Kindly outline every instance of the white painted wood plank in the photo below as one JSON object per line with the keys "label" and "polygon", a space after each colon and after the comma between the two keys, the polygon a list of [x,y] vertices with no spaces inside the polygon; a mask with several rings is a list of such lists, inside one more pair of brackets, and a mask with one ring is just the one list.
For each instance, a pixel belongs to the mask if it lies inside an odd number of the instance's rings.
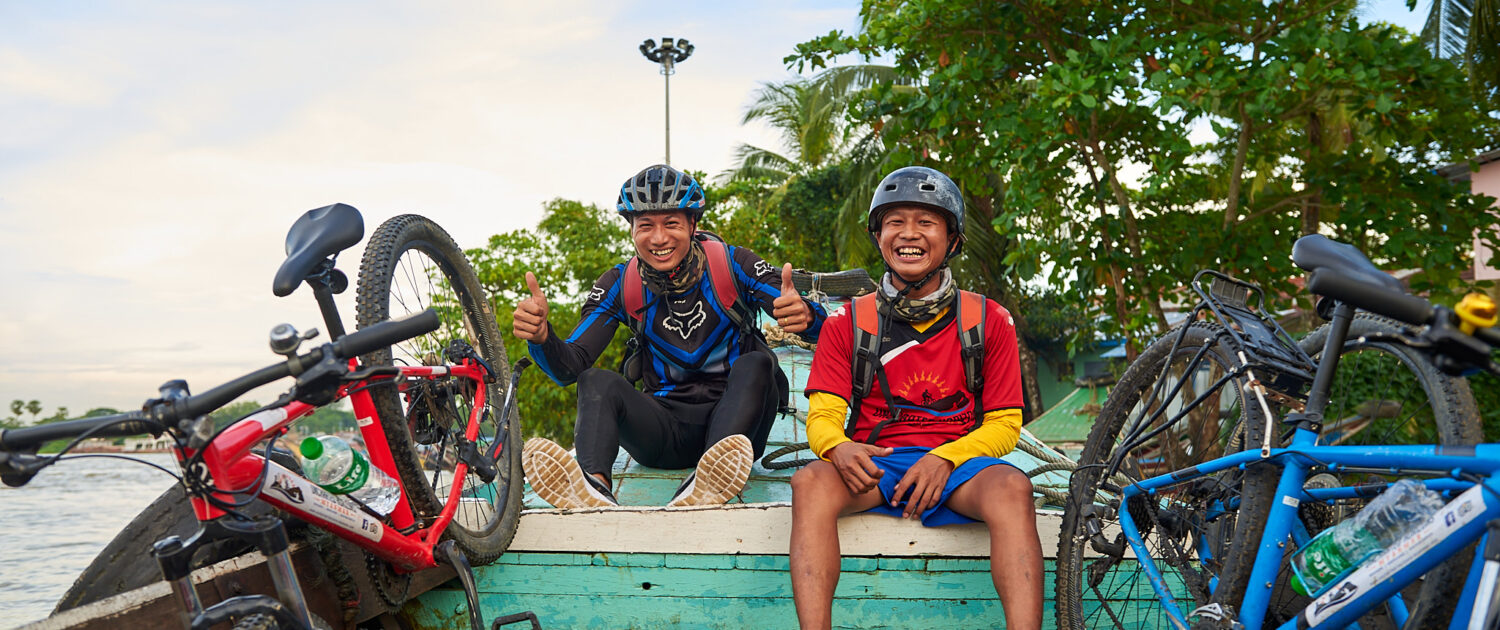
{"label": "white painted wood plank", "polygon": [[[540,509],[524,511],[510,551],[526,552],[589,553],[787,554],[792,510],[788,502],[676,508],[634,506],[575,510]],[[989,557],[989,543],[987,529],[979,523],[928,528],[915,521],[874,514],[858,514],[839,519],[841,550],[844,556],[898,556]],[[1056,549],[1062,513],[1049,510],[1036,511],[1043,553],[1050,556]]]}

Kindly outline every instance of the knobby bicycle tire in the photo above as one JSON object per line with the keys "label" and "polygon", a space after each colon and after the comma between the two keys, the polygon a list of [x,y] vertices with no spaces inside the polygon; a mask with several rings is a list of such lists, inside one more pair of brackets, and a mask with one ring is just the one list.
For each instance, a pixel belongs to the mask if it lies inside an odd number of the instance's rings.
{"label": "knobby bicycle tire", "polygon": [[[1471,445],[1480,442],[1482,434],[1475,403],[1466,380],[1441,374],[1423,354],[1399,343],[1360,340],[1364,335],[1397,333],[1402,327],[1391,319],[1359,312],[1352,321],[1330,389],[1330,399],[1324,414],[1323,444],[1418,444]],[[1455,607],[1471,554],[1465,551],[1437,567],[1404,593],[1410,613],[1405,628],[1446,627]],[[1247,579],[1275,495],[1281,467],[1265,465],[1276,474],[1246,481],[1240,511],[1262,514],[1261,518],[1240,521],[1233,546],[1238,548],[1238,562],[1226,565],[1225,572]],[[1265,623],[1281,624],[1302,610],[1311,600],[1289,589],[1289,566],[1283,560]],[[1312,535],[1357,513],[1363,502],[1344,502],[1337,506],[1303,505],[1298,515]],[[1330,328],[1326,325],[1307,335],[1300,344],[1309,355],[1319,359]],[[1384,610],[1376,610],[1358,620],[1363,629],[1394,627]],[[1236,608],[1244,592],[1239,588],[1216,597]],[[1343,485],[1367,479],[1339,479],[1330,475],[1327,481]]]}
{"label": "knobby bicycle tire", "polygon": [[[509,366],[492,307],[464,253],[441,227],[419,215],[402,215],[384,222],[369,239],[361,262],[356,293],[357,325],[361,328],[436,306],[445,325],[437,332],[361,356],[364,365],[442,364],[442,350],[454,336],[464,339],[498,373],[487,389],[487,407],[479,435],[480,448],[489,448],[509,380]],[[472,392],[458,390],[460,384],[455,381],[428,386],[416,381],[404,395],[392,386],[377,386],[369,389],[412,509],[424,523],[436,517],[448,495],[460,440],[472,406]],[[493,561],[509,546],[519,520],[521,471],[519,455],[520,422],[513,408],[496,465],[499,474],[491,484],[484,484],[472,470],[464,479],[463,502],[445,533],[475,565]]]}
{"label": "knobby bicycle tire", "polygon": [[[1243,396],[1247,375],[1228,376],[1235,366],[1227,332],[1216,323],[1195,322],[1173,329],[1149,345],[1122,376],[1103,404],[1072,477],[1059,540],[1056,575],[1056,608],[1060,628],[1077,629],[1107,627],[1171,627],[1135,558],[1095,554],[1085,530],[1084,508],[1097,503],[1111,511],[1102,519],[1108,541],[1124,542],[1113,514],[1119,512],[1119,488],[1124,484],[1182,468],[1232,452],[1258,446],[1264,433],[1264,417],[1255,400]],[[1195,548],[1201,545],[1219,553],[1227,550],[1235,512],[1229,511],[1209,521],[1205,505],[1231,498],[1245,475],[1261,474],[1253,468],[1246,471],[1231,471],[1204,478],[1202,482],[1159,493],[1153,502],[1138,499],[1126,506],[1152,549],[1158,567],[1171,574],[1179,606],[1191,608],[1208,600],[1207,588],[1219,560],[1200,558]],[[1147,427],[1163,429],[1152,439],[1132,441],[1133,447],[1122,444],[1146,418],[1144,411],[1190,403],[1201,396],[1204,400],[1177,423],[1167,426],[1168,412]],[[1124,459],[1117,473],[1106,478],[1102,471],[1117,454]],[[1182,378],[1201,349],[1202,356],[1192,378]],[[1155,386],[1165,375],[1167,382],[1159,391]],[[1174,395],[1171,390],[1178,381],[1184,384]]]}

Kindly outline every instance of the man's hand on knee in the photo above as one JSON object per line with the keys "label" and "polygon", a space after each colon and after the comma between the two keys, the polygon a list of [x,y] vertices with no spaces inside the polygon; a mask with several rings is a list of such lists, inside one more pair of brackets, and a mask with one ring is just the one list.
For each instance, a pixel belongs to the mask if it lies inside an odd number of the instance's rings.
{"label": "man's hand on knee", "polygon": [[890,505],[896,507],[909,490],[910,494],[903,512],[903,518],[911,518],[920,515],[937,504],[948,479],[954,468],[953,463],[937,455],[927,454],[918,459],[897,484],[894,490]]}
{"label": "man's hand on knee", "polygon": [[838,471],[845,485],[852,494],[859,495],[876,488],[884,471],[877,467],[871,458],[877,456],[888,456],[894,451],[890,447],[877,447],[867,444],[849,441],[838,444],[825,454]]}

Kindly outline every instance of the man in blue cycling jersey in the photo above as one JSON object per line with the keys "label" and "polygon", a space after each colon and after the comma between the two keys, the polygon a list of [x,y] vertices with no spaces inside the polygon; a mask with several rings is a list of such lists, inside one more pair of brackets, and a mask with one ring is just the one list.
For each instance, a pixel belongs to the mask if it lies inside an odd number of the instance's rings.
{"label": "man in blue cycling jersey", "polygon": [[[580,324],[565,338],[558,337],[547,322],[547,300],[531,273],[525,275],[532,295],[516,306],[512,333],[528,342],[529,353],[540,368],[561,386],[577,382],[578,413],[575,428],[576,462],[561,446],[540,437],[526,441],[522,467],[538,496],[560,508],[616,506],[611,487],[611,468],[622,445],[642,465],[668,469],[694,468],[668,506],[721,504],[743,489],[754,458],[762,455],[776,412],[786,399],[787,384],[756,326],[757,310],[771,314],[783,329],[815,340],[826,314],[822,307],[801,298],[790,284],[790,264],[778,269],[747,249],[730,246],[696,231],[705,207],[703,191],[692,177],[667,165],[654,165],[639,172],[621,186],[616,211],[628,222],[637,256],[606,271],[596,282],[582,308]],[[640,391],[626,375],[592,366],[622,323],[635,332]]]}

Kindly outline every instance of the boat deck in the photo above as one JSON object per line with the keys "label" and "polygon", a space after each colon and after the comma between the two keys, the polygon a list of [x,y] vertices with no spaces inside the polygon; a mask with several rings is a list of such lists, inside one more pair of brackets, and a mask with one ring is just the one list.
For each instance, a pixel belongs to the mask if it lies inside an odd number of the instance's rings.
{"label": "boat deck", "polygon": [[[724,506],[663,508],[688,471],[645,468],[623,453],[615,465],[615,493],[622,507],[575,510],[555,510],[529,492],[517,535],[508,553],[494,564],[475,569],[486,618],[532,610],[545,628],[621,627],[796,628],[787,553],[790,530],[790,477],[796,469],[769,470],[757,461],[744,493]],[[843,570],[833,606],[838,628],[936,627],[1004,627],[1003,616],[989,573],[987,529],[980,523],[928,528],[912,521],[864,513],[839,520]],[[812,353],[794,347],[776,350],[794,390],[795,415],[778,420],[767,451],[805,441],[806,398],[801,395]],[[431,591],[406,606],[404,614],[416,628],[462,628],[467,622],[463,593],[452,585]],[[1043,552],[1050,556],[1056,549],[1062,507],[1038,495],[1037,517]],[[1034,486],[1066,491],[1068,472],[1055,470],[1033,477]],[[1046,462],[1019,449],[1004,458],[1025,471],[1035,470]],[[1045,559],[1046,618],[1051,620],[1053,560]],[[1045,450],[1044,444],[1025,432],[1022,439]],[[805,450],[791,457],[811,457]]]}

